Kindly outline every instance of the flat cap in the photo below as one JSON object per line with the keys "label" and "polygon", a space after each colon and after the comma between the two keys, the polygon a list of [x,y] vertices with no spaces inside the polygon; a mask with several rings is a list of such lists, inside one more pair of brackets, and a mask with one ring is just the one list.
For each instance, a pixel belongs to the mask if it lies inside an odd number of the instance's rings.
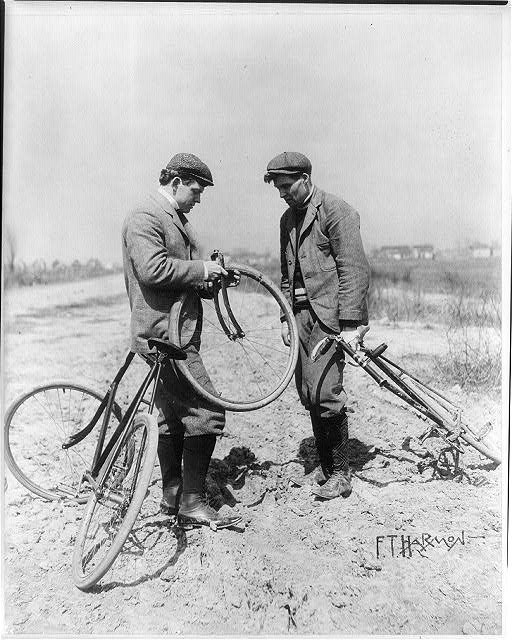
{"label": "flat cap", "polygon": [[270,182],[275,174],[289,174],[287,175],[303,173],[311,174],[312,166],[310,160],[304,155],[298,152],[284,152],[271,159],[267,166],[267,172],[264,177],[265,182]]}
{"label": "flat cap", "polygon": [[177,153],[171,158],[166,167],[167,170],[172,170],[185,173],[189,176],[196,179],[201,184],[204,186],[213,186],[213,178],[210,170],[207,165],[196,156],[189,153]]}

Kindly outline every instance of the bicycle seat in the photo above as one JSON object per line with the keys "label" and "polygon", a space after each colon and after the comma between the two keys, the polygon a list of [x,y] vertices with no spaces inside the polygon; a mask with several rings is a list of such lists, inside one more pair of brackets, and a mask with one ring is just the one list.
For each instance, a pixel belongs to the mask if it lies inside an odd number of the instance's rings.
{"label": "bicycle seat", "polygon": [[173,360],[183,360],[187,358],[187,353],[176,345],[168,341],[160,339],[154,338],[148,340],[148,345],[150,349],[156,348],[157,350],[166,354]]}

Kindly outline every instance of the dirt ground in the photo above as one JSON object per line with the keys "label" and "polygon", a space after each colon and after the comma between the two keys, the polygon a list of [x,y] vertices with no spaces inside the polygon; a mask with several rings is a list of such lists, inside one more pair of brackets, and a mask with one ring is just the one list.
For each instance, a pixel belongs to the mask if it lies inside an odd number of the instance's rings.
{"label": "dirt ground", "polygon": [[[354,471],[352,496],[322,503],[311,495],[316,458],[307,415],[299,404],[292,384],[270,407],[242,414],[229,413],[225,435],[218,441],[211,467],[210,489],[244,516],[246,531],[179,530],[170,518],[159,514],[160,480],[157,466],[136,530],[145,550],[120,572],[115,567],[87,594],[74,587],[71,574],[73,543],[82,508],[73,503],[44,501],[30,494],[6,471],[7,484],[3,506],[4,634],[122,635],[331,634],[501,634],[501,566],[502,562],[501,467],[496,469],[473,451],[463,454],[463,475],[457,479],[436,477],[432,465],[420,472],[425,452],[414,439],[422,434],[426,425],[356,367],[346,367],[345,383],[349,396],[351,461]],[[128,345],[129,312],[121,275],[96,280],[9,291],[4,309],[4,407],[29,386],[59,378],[80,381],[104,390]],[[372,346],[387,341],[390,355],[435,384],[434,357],[445,351],[444,333],[439,327],[416,324],[374,322],[366,342]],[[495,425],[493,438],[500,443],[501,405],[497,395],[468,393],[455,386],[443,390],[461,403],[472,425],[478,427],[490,420]],[[410,553],[400,554],[403,542],[412,541]]]}

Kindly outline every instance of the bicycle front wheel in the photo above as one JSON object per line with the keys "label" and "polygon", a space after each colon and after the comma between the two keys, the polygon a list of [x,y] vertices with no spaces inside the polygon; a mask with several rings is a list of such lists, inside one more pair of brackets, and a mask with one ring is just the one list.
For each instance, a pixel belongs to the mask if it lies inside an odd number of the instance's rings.
{"label": "bicycle front wheel", "polygon": [[[96,444],[96,438],[103,416],[99,416],[92,433],[86,436],[71,447],[63,449],[63,444],[89,424],[100,407],[103,396],[88,387],[68,382],[53,382],[33,389],[17,398],[7,410],[4,426],[5,457],[8,468],[21,484],[35,494],[48,500],[70,497],[86,501],[80,493],[83,474],[91,464]],[[121,408],[115,403],[107,430],[115,428],[121,420]]]}
{"label": "bicycle front wheel", "polygon": [[[204,371],[197,367],[197,361],[176,361],[176,366],[199,395],[220,407],[233,411],[247,411],[261,408],[275,399],[284,391],[294,373],[298,355],[298,334],[292,311],[284,296],[274,283],[257,270],[245,265],[228,264],[228,272],[237,271],[240,278],[238,283],[219,293],[217,307],[214,300],[202,299],[193,291],[184,293],[172,307],[169,322],[169,339],[184,349],[191,346],[198,350],[209,378],[205,380]],[[290,346],[285,346],[281,337],[283,324],[287,328],[290,338]]]}
{"label": "bicycle front wheel", "polygon": [[149,486],[157,453],[158,429],[156,418],[148,414],[139,414],[124,432],[118,444],[113,448],[98,475],[97,487],[91,494],[84,511],[84,515],[75,544],[72,563],[74,583],[80,590],[86,590],[98,582],[109,569],[121,551],[137,518]]}

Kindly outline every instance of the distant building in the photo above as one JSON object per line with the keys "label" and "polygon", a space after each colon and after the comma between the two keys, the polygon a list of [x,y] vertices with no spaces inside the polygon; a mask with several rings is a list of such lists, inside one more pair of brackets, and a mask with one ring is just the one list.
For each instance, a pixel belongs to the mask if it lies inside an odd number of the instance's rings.
{"label": "distant building", "polygon": [[[232,253],[236,261],[239,261],[250,266],[266,266],[272,263],[277,258],[268,251],[261,253],[244,249],[235,249]],[[226,254],[224,254],[225,261],[228,262],[230,257]]]}
{"label": "distant building", "polygon": [[414,245],[412,251],[413,257],[416,259],[423,259],[430,260],[434,259],[434,247],[431,245]]}
{"label": "distant building", "polygon": [[487,258],[492,256],[493,254],[492,248],[488,245],[478,242],[473,244],[469,247],[472,257],[477,258]]}
{"label": "distant building", "polygon": [[398,260],[407,259],[412,257],[412,251],[410,247],[405,245],[399,245],[395,246],[382,246],[378,252],[377,257],[385,259],[391,259]]}
{"label": "distant building", "polygon": [[374,258],[378,259],[399,260],[413,259],[424,260],[433,260],[435,257],[435,250],[432,244],[416,245],[412,246],[404,245],[396,245],[382,246],[381,248],[374,250],[372,254]]}

